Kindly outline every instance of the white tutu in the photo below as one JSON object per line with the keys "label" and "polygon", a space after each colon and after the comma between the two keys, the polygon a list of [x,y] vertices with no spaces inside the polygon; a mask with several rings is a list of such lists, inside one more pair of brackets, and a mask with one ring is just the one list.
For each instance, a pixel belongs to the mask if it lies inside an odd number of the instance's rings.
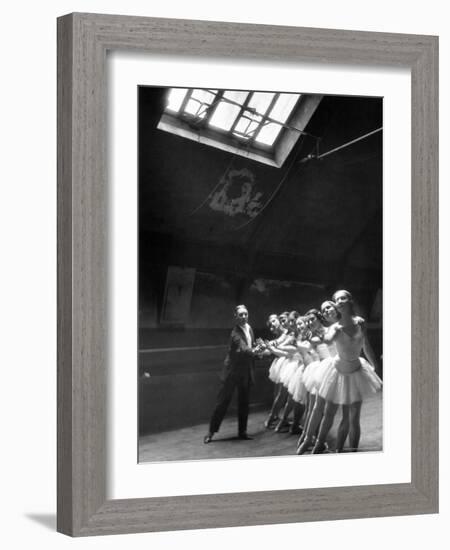
{"label": "white tutu", "polygon": [[347,361],[337,356],[335,357],[326,359],[320,363],[320,367],[316,371],[316,380],[321,379],[320,385],[317,392],[322,398],[335,404],[346,405],[363,400],[380,390],[382,386],[382,382],[371,365],[365,359],[361,357],[353,361]]}
{"label": "white tutu", "polygon": [[305,367],[303,374],[303,382],[307,391],[310,392],[312,391],[312,378],[314,369],[318,367],[319,361],[314,361]]}
{"label": "white tutu", "polygon": [[316,361],[312,363],[305,369],[304,380],[305,388],[309,393],[316,394],[321,386],[323,380],[328,371],[333,368],[333,364],[330,357],[321,361]]}
{"label": "white tutu", "polygon": [[305,367],[303,374],[303,383],[307,392],[311,393],[315,393],[316,389],[317,389],[315,383],[314,378],[314,374],[315,370],[319,367],[321,361],[314,361]]}
{"label": "white tutu", "polygon": [[277,385],[280,381],[280,371],[283,363],[286,359],[286,357],[276,357],[272,362],[270,367],[269,370],[269,379]]}
{"label": "white tutu", "polygon": [[319,360],[316,360],[311,363],[305,368],[304,377],[304,384],[307,392],[314,394],[316,394],[327,371],[330,367],[330,363],[328,359],[336,354],[335,346],[322,343],[317,346],[317,352],[319,356]]}
{"label": "white tutu", "polygon": [[280,382],[287,388],[294,374],[302,363],[301,355],[296,353],[292,356],[287,357],[283,363],[280,369]]}
{"label": "white tutu", "polygon": [[303,376],[305,368],[304,364],[300,363],[296,371],[292,375],[288,384],[288,391],[292,397],[295,402],[302,403],[306,403],[307,390],[306,389],[303,380]]}

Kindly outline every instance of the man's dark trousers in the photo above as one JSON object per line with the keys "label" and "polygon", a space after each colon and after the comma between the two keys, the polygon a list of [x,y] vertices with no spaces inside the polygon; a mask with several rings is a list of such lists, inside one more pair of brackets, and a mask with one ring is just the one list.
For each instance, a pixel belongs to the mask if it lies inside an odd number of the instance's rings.
{"label": "man's dark trousers", "polygon": [[238,403],[238,429],[239,435],[244,435],[247,431],[247,426],[249,410],[250,378],[250,373],[244,373],[247,375],[233,376],[229,376],[222,384],[217,399],[217,403],[211,418],[209,429],[210,433],[214,433],[218,431],[231,401],[235,389],[237,389]]}

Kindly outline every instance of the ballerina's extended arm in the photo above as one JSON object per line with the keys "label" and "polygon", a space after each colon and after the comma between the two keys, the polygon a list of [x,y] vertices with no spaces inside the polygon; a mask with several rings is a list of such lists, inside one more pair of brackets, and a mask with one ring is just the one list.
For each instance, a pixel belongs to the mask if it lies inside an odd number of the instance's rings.
{"label": "ballerina's extended arm", "polygon": [[293,342],[293,338],[289,336],[288,338],[287,338],[277,345],[273,345],[269,343],[268,348],[273,354],[279,357],[286,357],[290,354],[297,349]]}
{"label": "ballerina's extended arm", "polygon": [[337,336],[342,330],[343,326],[339,323],[333,323],[335,324],[331,325],[325,333],[323,340],[325,343],[329,344],[334,341],[334,340]]}

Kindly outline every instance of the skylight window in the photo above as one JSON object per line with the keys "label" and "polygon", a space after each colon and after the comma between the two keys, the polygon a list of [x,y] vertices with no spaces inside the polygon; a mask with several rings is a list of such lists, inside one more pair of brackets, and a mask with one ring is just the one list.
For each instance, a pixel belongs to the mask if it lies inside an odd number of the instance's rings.
{"label": "skylight window", "polygon": [[172,88],[168,95],[166,110],[178,114],[182,117],[189,117],[193,119],[203,120],[211,127],[220,131],[229,133],[236,138],[246,141],[251,139],[264,146],[272,146],[286,122],[300,96],[296,94],[238,91],[223,91],[204,89],[194,89]]}
{"label": "skylight window", "polygon": [[281,166],[305,127],[321,99],[321,96],[309,96],[292,93],[206,89],[170,88],[167,94],[166,107],[159,123],[158,128],[198,142],[213,146],[275,166]]}

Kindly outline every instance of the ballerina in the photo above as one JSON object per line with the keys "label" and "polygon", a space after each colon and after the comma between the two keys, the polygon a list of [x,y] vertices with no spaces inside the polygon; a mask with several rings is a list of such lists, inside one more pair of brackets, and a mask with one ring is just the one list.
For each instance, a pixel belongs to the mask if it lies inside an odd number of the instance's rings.
{"label": "ballerina", "polygon": [[296,321],[299,316],[298,311],[290,311],[288,318],[288,337],[280,344],[276,346],[269,344],[268,349],[276,356],[284,358],[279,370],[279,380],[283,388],[283,393],[286,397],[282,416],[275,429],[278,432],[289,426],[288,417],[293,408],[294,404],[292,398],[288,393],[288,389],[289,382],[294,373],[299,367],[299,363],[301,356],[296,346],[296,341],[298,337],[298,329]]}
{"label": "ballerina", "polygon": [[[285,389],[279,378],[281,365],[285,360],[285,356],[275,356],[269,369],[269,379],[275,384],[274,394],[274,398],[270,412],[268,417],[264,424],[266,428],[271,428],[276,420],[278,420],[278,414],[285,403],[287,396]],[[281,315],[271,314],[268,319],[267,323],[271,332],[275,337],[275,339],[264,343],[265,350],[269,354],[273,354],[268,348],[269,343],[275,347],[279,345],[288,338],[288,331],[282,324],[281,320],[287,321],[287,316],[282,314]]]}
{"label": "ballerina", "polygon": [[278,315],[280,323],[282,327],[282,328],[288,331],[288,325],[289,311],[285,311],[281,313]]}
{"label": "ballerina", "polygon": [[[335,342],[337,355],[324,361],[328,366],[324,374],[318,392],[318,396],[325,400],[326,404],[317,439],[312,452],[314,454],[323,452],[326,438],[331,427],[339,405],[348,406],[349,420],[348,430],[350,447],[353,451],[357,451],[361,435],[360,420],[361,407],[364,399],[380,390],[383,383],[376,373],[377,365],[376,357],[368,340],[366,327],[364,319],[355,315],[352,296],[347,290],[341,290],[334,293],[333,298],[337,309],[341,316],[340,320],[332,325],[327,332],[324,339],[329,343]],[[362,350],[368,360],[360,356]]]}
{"label": "ballerina", "polygon": [[303,375],[305,370],[310,363],[314,360],[313,349],[309,339],[310,331],[308,327],[308,317],[304,316],[298,318],[296,322],[298,331],[298,336],[295,345],[298,353],[302,356],[298,363],[299,367],[292,375],[288,384],[288,391],[292,399],[293,405],[293,421],[289,430],[291,434],[302,434],[303,428],[300,423],[306,409],[307,397],[307,391],[304,384]]}
{"label": "ballerina", "polygon": [[[317,391],[323,371],[322,365],[322,361],[335,354],[334,344],[330,347],[324,342],[325,328],[325,323],[330,322],[324,314],[323,303],[320,312],[316,309],[309,310],[307,313],[309,321],[308,323],[310,330],[310,340],[312,347],[312,352],[315,356],[313,361],[305,368],[303,379],[306,392],[306,398],[307,406],[305,424],[305,429],[296,446],[299,448],[305,439],[307,442],[299,454],[303,454],[304,451],[312,445],[313,439],[316,435],[323,413],[325,401],[316,396]],[[332,311],[327,309],[327,314],[335,315],[333,322],[337,320],[337,312],[334,307]]]}
{"label": "ballerina", "polygon": [[[304,432],[303,437],[299,438],[298,446],[299,448],[308,433],[309,443],[315,438],[322,419],[325,406],[325,400],[316,394],[326,370],[329,367],[329,363],[319,363],[310,364],[311,369],[304,372],[305,386],[308,392],[308,403],[307,418],[305,423],[308,429]],[[350,409],[349,405],[342,405],[342,418],[337,430],[336,447],[335,449],[337,453],[342,452],[349,432],[349,417]],[[340,315],[337,310],[334,302],[328,300],[322,303],[321,308],[322,316],[327,326],[334,324],[340,319]],[[336,356],[336,348],[334,342],[327,345],[328,353],[318,346],[321,360]]]}

